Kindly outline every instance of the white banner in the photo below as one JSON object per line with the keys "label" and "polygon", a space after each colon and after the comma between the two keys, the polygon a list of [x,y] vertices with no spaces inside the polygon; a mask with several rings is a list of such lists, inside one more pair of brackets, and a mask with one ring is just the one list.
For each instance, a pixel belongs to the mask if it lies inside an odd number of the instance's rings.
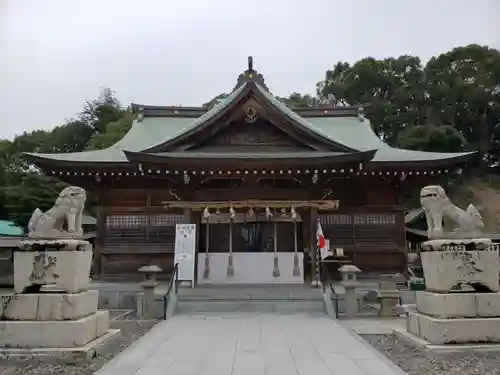
{"label": "white banner", "polygon": [[175,251],[174,264],[179,262],[178,279],[182,281],[194,281],[195,262],[196,230],[196,224],[176,224]]}

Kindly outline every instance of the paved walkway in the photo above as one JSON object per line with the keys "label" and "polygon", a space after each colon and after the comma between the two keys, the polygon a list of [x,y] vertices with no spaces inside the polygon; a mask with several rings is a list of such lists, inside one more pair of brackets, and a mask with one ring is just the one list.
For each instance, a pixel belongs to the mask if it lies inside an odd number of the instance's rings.
{"label": "paved walkway", "polygon": [[333,320],[323,315],[289,314],[280,315],[266,314],[241,314],[179,315],[168,321],[160,323],[146,335],[95,374],[100,375],[296,375],[401,375],[405,373],[391,363],[360,338]]}

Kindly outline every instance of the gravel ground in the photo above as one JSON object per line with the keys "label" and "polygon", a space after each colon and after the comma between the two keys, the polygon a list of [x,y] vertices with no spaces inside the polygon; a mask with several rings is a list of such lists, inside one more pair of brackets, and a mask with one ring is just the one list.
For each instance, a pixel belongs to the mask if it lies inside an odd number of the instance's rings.
{"label": "gravel ground", "polygon": [[367,341],[378,350],[383,353],[395,363],[410,375],[500,375],[500,352],[467,353],[469,354],[457,353],[438,354],[425,350],[421,350],[407,344],[403,341],[399,340],[393,335],[360,335]]}
{"label": "gravel ground", "polygon": [[114,338],[107,344],[99,350],[100,354],[98,357],[89,362],[75,365],[62,364],[55,360],[50,361],[50,363],[41,363],[35,359],[17,360],[0,360],[0,375],[91,375],[119,353],[152,328],[158,321],[119,320],[118,320],[110,322],[111,328],[120,329],[121,333]]}

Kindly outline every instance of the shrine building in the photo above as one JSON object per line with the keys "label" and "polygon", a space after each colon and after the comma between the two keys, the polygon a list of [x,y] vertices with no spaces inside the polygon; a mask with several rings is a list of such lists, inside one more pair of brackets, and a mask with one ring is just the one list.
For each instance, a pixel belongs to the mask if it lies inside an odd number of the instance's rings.
{"label": "shrine building", "polygon": [[405,225],[402,192],[410,187],[431,184],[440,176],[463,166],[470,160],[472,153],[441,153],[413,151],[390,147],[375,134],[361,106],[327,106],[297,109],[287,107],[271,93],[249,58],[248,69],[240,75],[231,93],[212,108],[131,104],[136,117],[131,129],[120,141],[106,149],[73,153],[47,154],[33,153],[25,155],[47,174],[95,193],[98,199],[94,273],[97,277],[127,279],[138,276],[137,269],[144,265],[156,264],[169,274],[173,266],[176,223],[196,223],[195,283],[302,283],[315,272],[317,221],[333,249],[342,248],[345,255],[365,273],[404,272],[406,268]]}

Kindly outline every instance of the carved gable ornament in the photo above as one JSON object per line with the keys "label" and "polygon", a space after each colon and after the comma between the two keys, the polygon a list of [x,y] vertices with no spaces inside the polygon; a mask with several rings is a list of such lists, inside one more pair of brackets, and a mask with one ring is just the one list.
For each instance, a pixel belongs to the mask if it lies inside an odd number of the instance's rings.
{"label": "carved gable ornament", "polygon": [[250,124],[250,123],[254,123],[258,118],[258,113],[256,109],[252,106],[248,106],[245,110],[245,121]]}

